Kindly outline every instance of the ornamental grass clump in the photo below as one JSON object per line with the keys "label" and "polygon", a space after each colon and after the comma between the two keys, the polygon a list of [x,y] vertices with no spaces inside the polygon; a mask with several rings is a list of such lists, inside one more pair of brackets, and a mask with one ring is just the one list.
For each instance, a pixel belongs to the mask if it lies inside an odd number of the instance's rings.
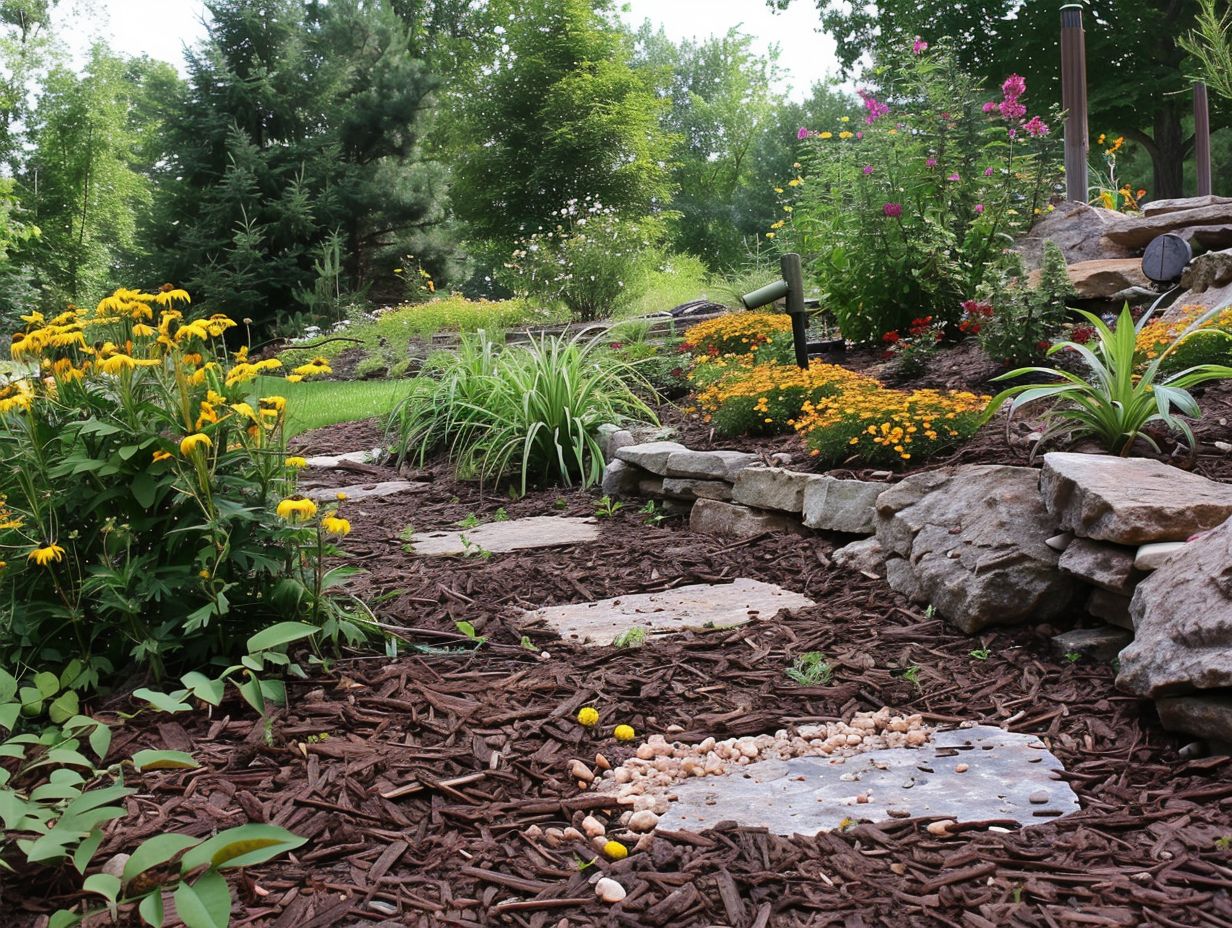
{"label": "ornamental grass clump", "polygon": [[[37,313],[23,317],[26,327],[13,335],[11,355],[25,373],[0,389],[0,560],[0,662],[7,666],[78,667],[74,685],[86,688],[146,670],[157,678],[244,655],[244,644],[254,633],[286,619],[309,621],[322,631],[318,639],[359,641],[367,610],[336,589],[352,571],[323,565],[344,519],[335,506],[321,507],[295,494],[299,460],[287,456],[285,436],[286,401],[279,395],[251,395],[256,377],[279,370],[278,360],[250,361],[246,347],[230,354],[224,338],[237,324],[222,314],[196,319],[187,317],[188,293],[168,287],[154,294],[120,289],[91,311],[72,309],[49,320]],[[299,377],[317,376],[329,365],[312,363]]]}
{"label": "ornamental grass clump", "polygon": [[599,339],[557,336],[533,337],[527,344],[499,349],[482,333],[463,339],[458,350],[430,358],[424,377],[413,383],[409,397],[396,409],[389,422],[401,459],[410,458],[422,465],[432,454],[441,454],[454,465],[459,477],[499,483],[510,482],[523,493],[531,486],[592,486],[600,481],[605,463],[598,437],[600,425],[636,420],[656,422],[652,409],[631,389],[634,383],[646,389],[634,365],[618,361]]}
{"label": "ornamental grass clump", "polygon": [[1046,400],[1051,404],[1044,414],[1047,426],[1037,446],[1057,438],[1093,438],[1112,454],[1128,455],[1139,438],[1159,452],[1158,442],[1145,430],[1156,424],[1184,438],[1191,449],[1196,447],[1192,430],[1183,417],[1198,418],[1202,411],[1188,389],[1211,380],[1232,378],[1232,365],[1200,364],[1166,375],[1169,360],[1222,311],[1215,309],[1197,316],[1167,344],[1150,336],[1151,359],[1144,361],[1138,346],[1148,325],[1145,317],[1136,325],[1127,304],[1112,329],[1092,313],[1082,312],[1096,336],[1091,346],[1071,340],[1058,343],[1048,353],[1075,352],[1087,369],[1086,377],[1060,368],[1024,367],[1002,375],[1001,380],[1028,375],[1046,375],[1060,379],[1044,384],[1018,384],[995,396],[984,417],[989,418],[1009,399],[1011,416],[1022,407]]}

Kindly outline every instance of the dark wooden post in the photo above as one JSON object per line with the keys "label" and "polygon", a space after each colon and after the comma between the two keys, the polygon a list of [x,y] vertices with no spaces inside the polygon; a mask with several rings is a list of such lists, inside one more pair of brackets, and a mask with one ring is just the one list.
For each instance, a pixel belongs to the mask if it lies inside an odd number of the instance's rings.
{"label": "dark wooden post", "polygon": [[1088,199],[1087,168],[1089,145],[1087,115],[1087,96],[1085,42],[1081,4],[1067,4],[1061,8],[1062,101],[1066,113],[1065,146],[1065,162],[1067,199],[1086,203]]}
{"label": "dark wooden post", "polygon": [[796,362],[801,369],[808,369],[809,363],[807,336],[807,314],[805,306],[801,259],[798,254],[788,253],[781,256],[781,270],[783,279],[787,285],[787,309],[792,321],[793,340]]}
{"label": "dark wooden post", "polygon": [[1210,129],[1207,85],[1201,81],[1194,84],[1195,157],[1196,163],[1197,195],[1201,196],[1210,195],[1212,191],[1212,168],[1210,142]]}

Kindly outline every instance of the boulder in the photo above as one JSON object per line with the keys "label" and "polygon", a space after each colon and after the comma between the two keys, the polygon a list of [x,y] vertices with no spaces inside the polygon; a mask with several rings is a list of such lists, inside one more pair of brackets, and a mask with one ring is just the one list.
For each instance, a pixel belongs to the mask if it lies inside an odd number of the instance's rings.
{"label": "boulder", "polygon": [[1232,485],[1219,483],[1151,459],[1124,458],[1107,455],[1054,452],[1045,455],[1039,488],[1048,511],[1062,529],[1074,532],[1076,536],[1135,546],[1158,541],[1183,541],[1196,532],[1211,528],[1232,516]]}
{"label": "boulder", "polygon": [[754,454],[730,450],[696,451],[686,449],[672,454],[668,457],[666,465],[666,477],[734,481],[739,471],[756,463],[758,459]]}
{"label": "boulder", "polygon": [[1109,225],[1103,233],[1107,242],[1129,249],[1140,250],[1158,236],[1192,226],[1232,223],[1232,200],[1188,209],[1182,209],[1164,213],[1156,213],[1127,217],[1121,222]]}
{"label": "boulder", "polygon": [[1194,258],[1186,268],[1181,278],[1180,285],[1193,292],[1203,292],[1207,290],[1220,287],[1232,281],[1232,248],[1207,252]]}
{"label": "boulder", "polygon": [[1156,570],[1177,552],[1185,547],[1186,542],[1159,542],[1140,546],[1136,552],[1134,560],[1134,568],[1144,572]]}
{"label": "boulder", "polygon": [[614,424],[601,424],[598,429],[598,439],[605,461],[612,461],[617,451],[622,448],[635,444],[633,433]]}
{"label": "boulder", "polygon": [[857,571],[869,577],[885,577],[885,570],[881,546],[875,537],[868,537],[853,542],[835,550],[831,556],[833,563],[840,568]]}
{"label": "boulder", "polygon": [[1232,223],[1192,226],[1176,230],[1175,234],[1190,244],[1191,248],[1196,252],[1214,250],[1232,247]]}
{"label": "boulder", "polygon": [[724,480],[709,480],[667,477],[662,480],[661,491],[664,495],[686,500],[695,500],[701,498],[724,500],[730,500],[732,495],[732,485]]}
{"label": "boulder", "polygon": [[1103,662],[1110,662],[1132,641],[1133,635],[1123,629],[1105,626],[1100,628],[1074,629],[1051,638],[1054,652],[1062,656],[1076,653]]}
{"label": "boulder", "polygon": [[1196,691],[1232,687],[1232,519],[1188,545],[1183,554],[1171,558],[1137,587],[1130,607],[1135,629],[1135,642],[1122,653],[1117,685],[1137,695],[1152,697],[1189,694]]}
{"label": "boulder", "polygon": [[1015,246],[1028,269],[1040,268],[1045,242],[1051,241],[1058,245],[1068,264],[1095,260],[1131,258],[1134,250],[1108,241],[1104,235],[1111,229],[1118,228],[1128,221],[1128,217],[1118,212],[1077,202],[1068,201],[1057,205],[1054,210],[1034,225],[1028,234]]}
{"label": "boulder", "polygon": [[737,538],[747,538],[768,532],[810,534],[799,521],[784,514],[760,511],[743,506],[713,499],[699,499],[693,506],[690,516],[689,525],[690,530],[697,533]]}
{"label": "boulder", "polygon": [[1210,309],[1232,305],[1232,281],[1223,285],[1202,290],[1189,290],[1182,293],[1169,307],[1162,317],[1164,321],[1176,321],[1187,307],[1199,306]]}
{"label": "boulder", "polygon": [[1063,572],[1113,593],[1128,595],[1133,591],[1134,578],[1135,550],[1084,538],[1076,538],[1060,556],[1058,564]]}
{"label": "boulder", "polygon": [[637,466],[659,476],[667,476],[667,461],[671,454],[688,450],[681,444],[671,441],[655,441],[631,445],[618,449],[615,453],[617,459]]}
{"label": "boulder", "polygon": [[1131,596],[1114,593],[1098,588],[1093,590],[1087,600],[1086,609],[1090,615],[1120,628],[1132,631],[1134,627],[1130,612]]}
{"label": "boulder", "polygon": [[1057,568],[1059,554],[1045,543],[1057,533],[1054,521],[1045,509],[1037,488],[1037,472],[1031,468],[995,465],[968,465],[944,468],[911,476],[877,496],[875,521],[876,535],[887,555],[896,555],[899,561],[887,560],[887,577],[892,587],[908,596],[933,603],[939,613],[965,632],[972,633],[990,625],[1047,621],[1063,612],[1075,591],[1075,582]]}
{"label": "boulder", "polygon": [[745,505],[763,509],[771,509],[794,513],[802,513],[805,488],[809,482],[824,479],[818,476],[781,468],[759,467],[750,467],[739,471],[734,482],[733,501]]}
{"label": "boulder", "polygon": [[872,534],[874,530],[874,508],[877,497],[886,488],[887,484],[820,476],[806,483],[803,499],[803,523],[810,528],[853,534]]}
{"label": "boulder", "polygon": [[1068,273],[1078,299],[1109,299],[1130,288],[1152,289],[1152,284],[1143,271],[1141,259],[1136,258],[1102,259],[1078,262],[1067,266]]}
{"label": "boulder", "polygon": [[1142,208],[1143,215],[1151,217],[1209,207],[1227,206],[1232,207],[1232,198],[1213,195],[1205,195],[1192,197],[1156,200],[1145,204]]}
{"label": "boulder", "polygon": [[606,465],[603,475],[601,488],[604,495],[615,498],[637,497],[639,490],[639,482],[649,476],[642,469],[620,460],[613,460]]}
{"label": "boulder", "polygon": [[1232,696],[1224,694],[1213,695],[1167,697],[1157,700],[1156,707],[1162,726],[1169,731],[1189,733],[1225,745],[1232,743]]}

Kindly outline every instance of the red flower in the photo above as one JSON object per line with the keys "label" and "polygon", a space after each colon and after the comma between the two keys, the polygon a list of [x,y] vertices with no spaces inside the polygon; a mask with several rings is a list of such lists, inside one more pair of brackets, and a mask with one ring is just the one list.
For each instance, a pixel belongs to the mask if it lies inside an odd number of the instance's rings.
{"label": "red flower", "polygon": [[1094,326],[1084,325],[1082,326],[1076,326],[1071,333],[1071,340],[1076,343],[1081,344],[1085,344],[1089,341],[1097,334]]}
{"label": "red flower", "polygon": [[898,342],[900,338],[898,331],[888,331],[882,335],[882,341],[888,344],[894,344]]}
{"label": "red flower", "polygon": [[1041,351],[1047,351],[1051,346],[1051,342],[1047,340],[1042,340],[1036,343],[1036,347]]}

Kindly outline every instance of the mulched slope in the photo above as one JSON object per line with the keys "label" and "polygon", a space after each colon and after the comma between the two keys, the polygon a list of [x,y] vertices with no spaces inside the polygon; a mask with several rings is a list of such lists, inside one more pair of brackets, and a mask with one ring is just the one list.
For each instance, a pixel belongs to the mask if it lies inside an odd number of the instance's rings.
{"label": "mulched slope", "polygon": [[[346,545],[370,571],[363,585],[384,622],[418,630],[421,642],[470,649],[394,659],[367,657],[338,661],[326,675],[290,685],[290,707],[267,728],[238,703],[208,717],[139,716],[118,733],[116,755],[152,746],[192,750],[205,769],[144,775],[129,818],[106,841],[104,853],[128,850],[142,837],[175,829],[198,835],[246,821],[273,821],[312,839],[297,857],[254,869],[243,878],[236,924],[304,928],[335,925],[702,926],[1031,926],[1232,925],[1232,854],[1219,840],[1232,832],[1232,783],[1228,758],[1181,760],[1178,739],[1162,732],[1143,705],[1115,691],[1110,668],[1050,656],[1043,627],[965,637],[910,605],[878,581],[830,567],[828,540],[768,536],[741,543],[692,535],[678,523],[647,527],[632,506],[605,523],[597,544],[480,559],[420,560],[405,555],[396,534],[409,521],[422,530],[445,527],[473,511],[487,519],[502,504],[512,516],[554,512],[589,515],[593,499],[584,493],[540,493],[515,503],[432,473],[432,492],[348,505],[355,531]],[[651,849],[620,862],[597,861],[585,845],[554,850],[521,834],[529,826],[564,826],[606,802],[579,791],[565,772],[570,759],[602,753],[617,763],[631,751],[605,736],[620,721],[646,734],[680,726],[679,739],[754,734],[883,706],[922,712],[936,722],[981,721],[1041,735],[1064,762],[1084,811],[1007,835],[971,828],[947,839],[930,836],[918,821],[894,821],[811,838],[788,838],[727,826],[704,834],[660,834]],[[568,602],[740,576],[769,580],[812,596],[818,607],[730,631],[652,640],[639,650],[584,649],[532,632],[548,660],[521,648],[514,607]],[[11,880],[4,893],[12,924],[31,925],[58,889]],[[837,669],[831,686],[802,688],[783,677],[794,654],[822,650]],[[588,880],[598,869],[622,881],[630,897],[612,909],[596,902]],[[584,703],[601,707],[605,730],[593,737],[572,720]],[[489,638],[479,650],[460,639],[453,622],[465,617]],[[918,687],[902,677],[910,666],[919,666]],[[983,662],[969,653],[983,646],[992,652]]]}

